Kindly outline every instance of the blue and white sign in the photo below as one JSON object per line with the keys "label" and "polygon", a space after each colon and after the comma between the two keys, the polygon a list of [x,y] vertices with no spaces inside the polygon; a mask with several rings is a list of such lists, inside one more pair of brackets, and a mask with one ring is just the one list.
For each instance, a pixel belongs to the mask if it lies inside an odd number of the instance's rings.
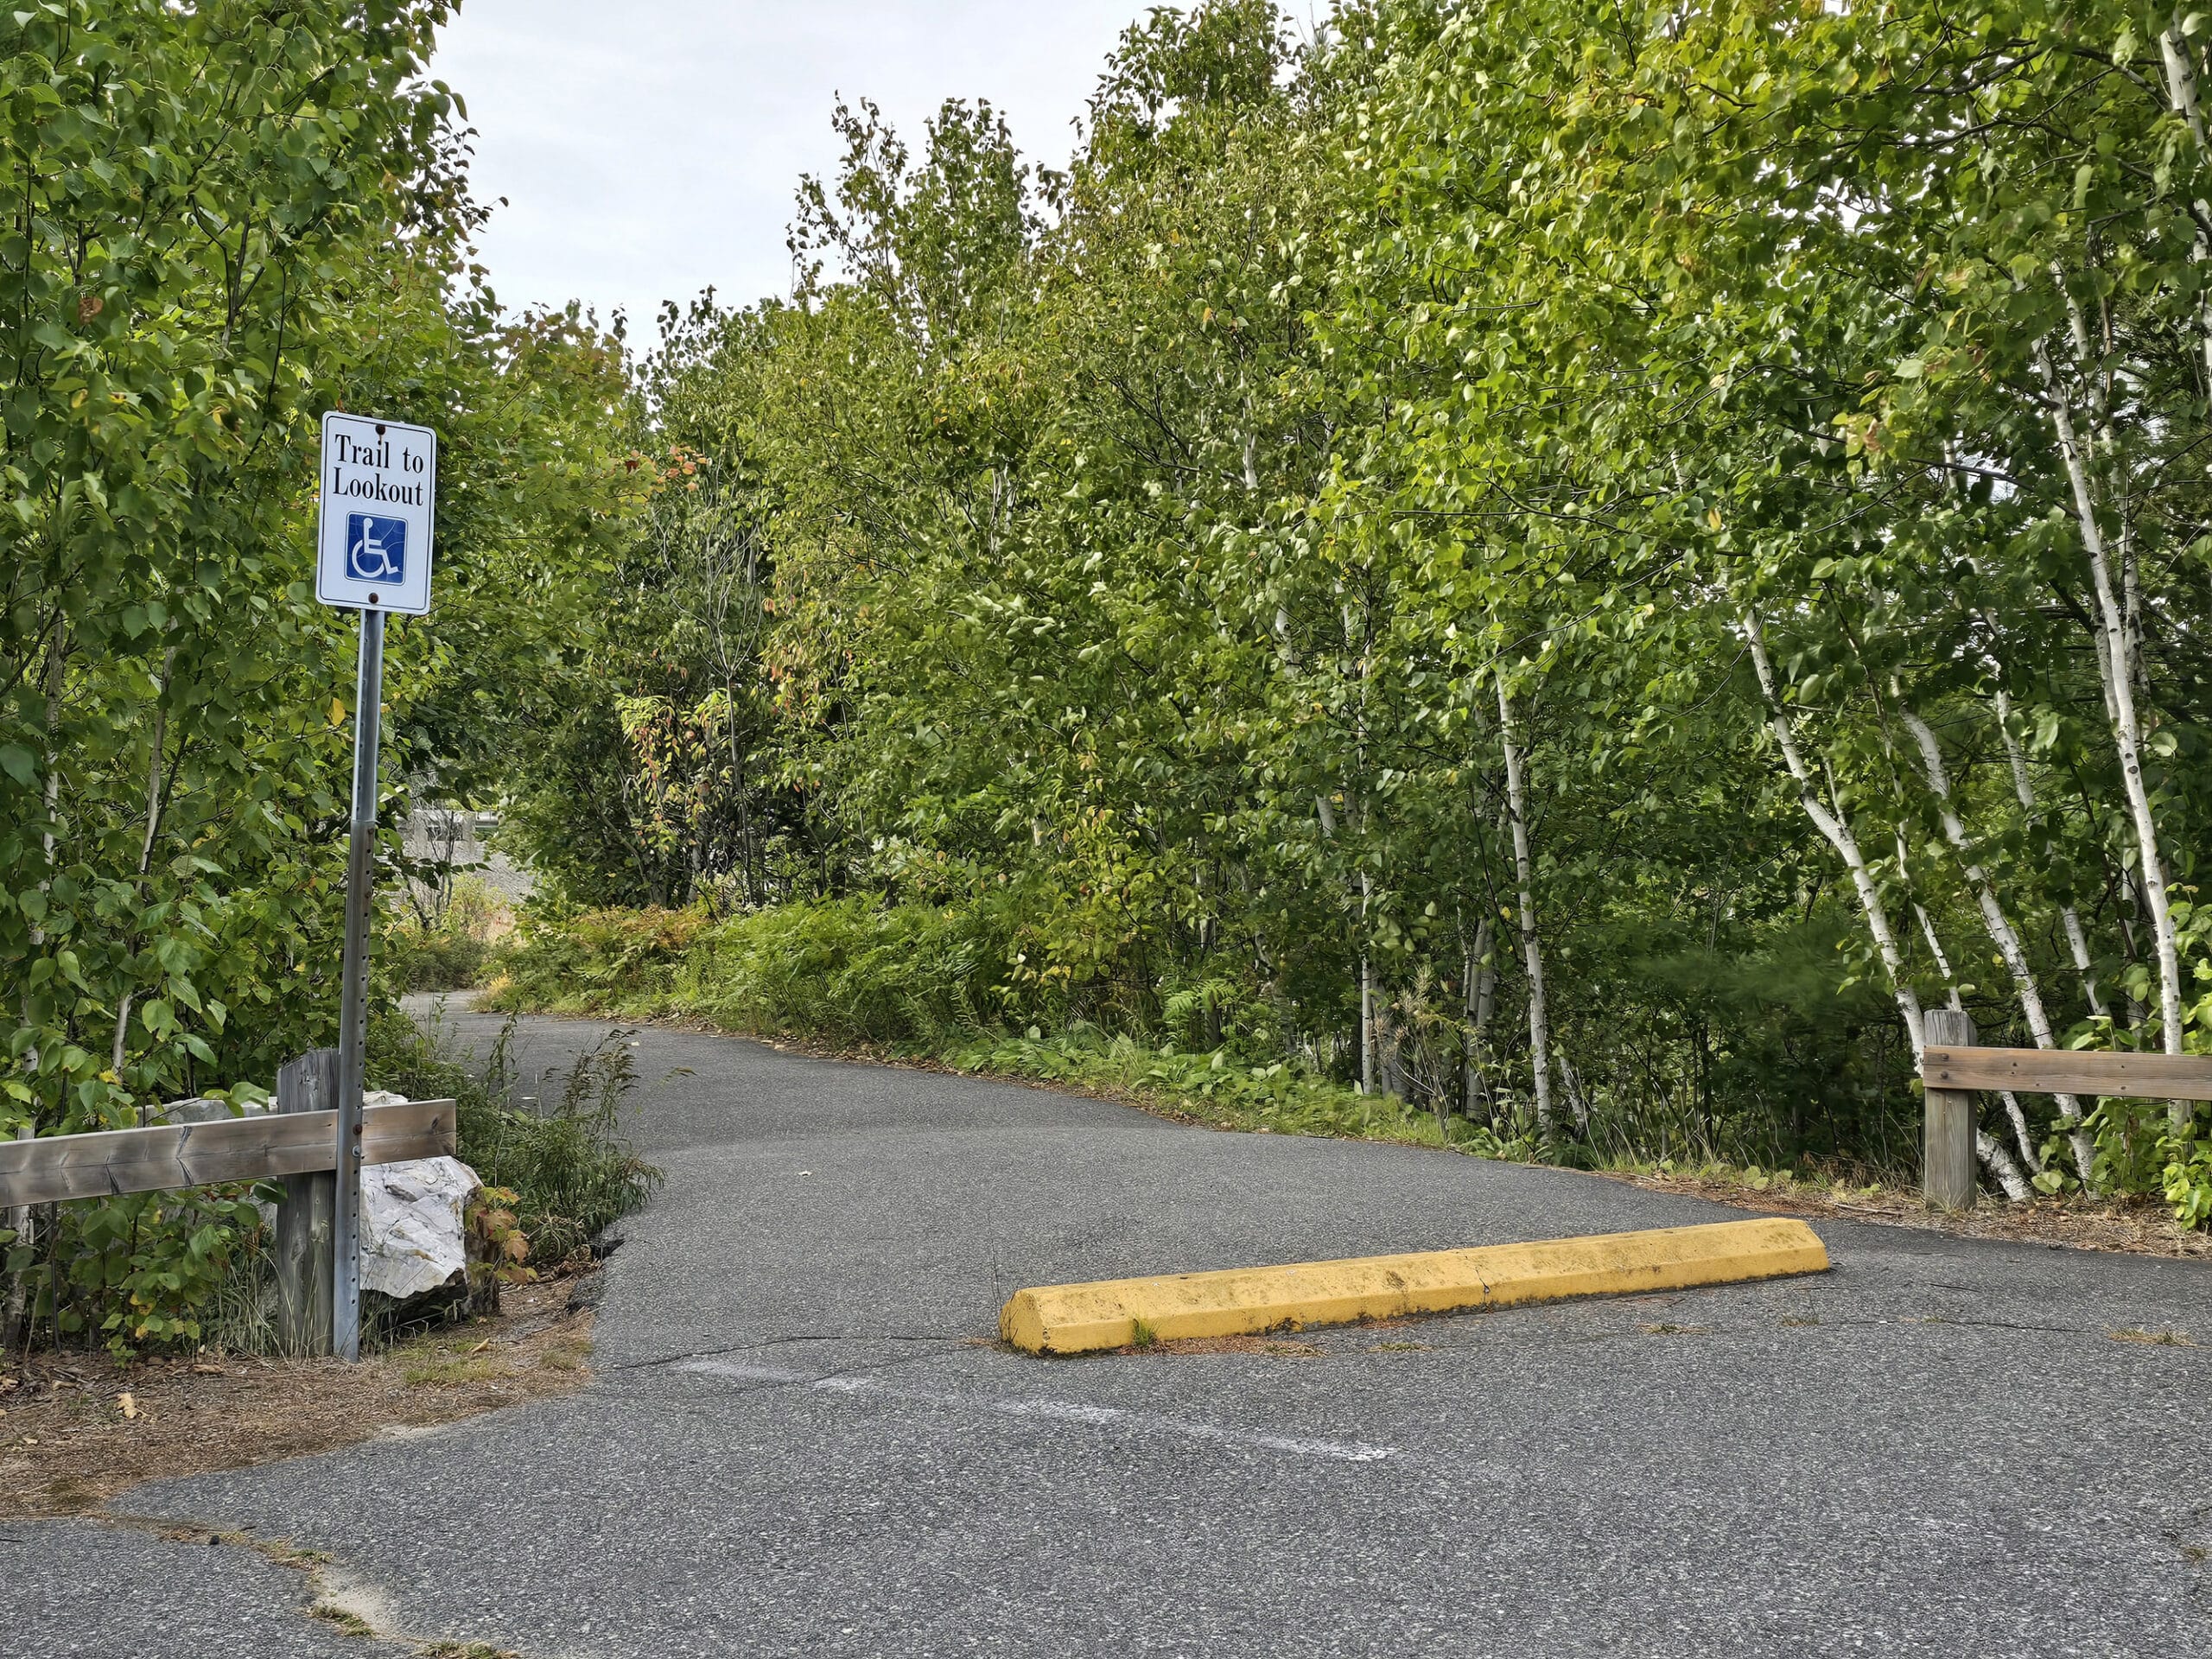
{"label": "blue and white sign", "polygon": [[428,613],[436,467],[436,435],[429,428],[332,410],[323,417],[317,598],[336,607],[420,615]]}
{"label": "blue and white sign", "polygon": [[359,513],[347,515],[347,575],[357,582],[400,583],[404,578],[407,531],[405,520]]}

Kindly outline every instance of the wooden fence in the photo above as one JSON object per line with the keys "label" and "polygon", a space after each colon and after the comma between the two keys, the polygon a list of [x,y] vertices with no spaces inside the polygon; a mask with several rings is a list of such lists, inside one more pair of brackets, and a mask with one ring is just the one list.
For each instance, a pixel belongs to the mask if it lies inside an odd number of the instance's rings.
{"label": "wooden fence", "polygon": [[[240,1118],[0,1141],[0,1205],[19,1232],[31,1205],[235,1181],[282,1179],[285,1190],[275,1219],[279,1340],[289,1353],[328,1353],[333,1347],[334,1183],[339,1167],[338,1051],[324,1048],[290,1062],[280,1071],[273,1111]],[[362,1162],[378,1165],[455,1154],[455,1102],[443,1098],[367,1107],[361,1116]]]}
{"label": "wooden fence", "polygon": [[1974,1092],[1982,1090],[2185,1101],[2212,1101],[2212,1056],[2029,1049],[1979,1046],[1971,1017],[1956,1010],[1933,1010],[1927,1014],[1921,1071],[1924,1089],[1923,1194],[1929,1205],[1951,1211],[1971,1208],[1977,1191]]}

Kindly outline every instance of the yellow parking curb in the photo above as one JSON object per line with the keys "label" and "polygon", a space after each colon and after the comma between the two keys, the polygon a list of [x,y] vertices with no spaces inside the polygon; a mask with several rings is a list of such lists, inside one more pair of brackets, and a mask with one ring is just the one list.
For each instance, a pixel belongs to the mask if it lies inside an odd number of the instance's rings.
{"label": "yellow parking curb", "polygon": [[1819,1237],[1802,1220],[1773,1217],[1734,1222],[1447,1250],[1020,1289],[1004,1306],[1001,1335],[1014,1346],[1039,1354],[1069,1354],[1121,1347],[1136,1340],[1140,1323],[1154,1340],[1208,1338],[1592,1295],[1627,1294],[1756,1280],[1827,1270],[1829,1258]]}

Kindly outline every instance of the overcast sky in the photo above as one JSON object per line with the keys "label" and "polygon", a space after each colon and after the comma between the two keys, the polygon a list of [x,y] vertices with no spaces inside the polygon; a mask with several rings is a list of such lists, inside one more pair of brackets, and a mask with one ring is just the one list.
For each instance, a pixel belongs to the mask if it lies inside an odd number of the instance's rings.
{"label": "overcast sky", "polygon": [[872,98],[918,149],[923,123],[946,97],[986,98],[1005,112],[1023,152],[1056,166],[1066,162],[1077,117],[1120,31],[1154,0],[465,0],[433,67],[463,97],[478,135],[474,179],[480,200],[504,198],[480,247],[501,301],[511,308],[582,300],[607,317],[618,305],[630,312],[633,340],[646,340],[660,300],[686,301],[709,283],[728,302],[789,291],[790,265],[784,238],[798,175],[832,173],[839,151],[829,123],[837,94]]}

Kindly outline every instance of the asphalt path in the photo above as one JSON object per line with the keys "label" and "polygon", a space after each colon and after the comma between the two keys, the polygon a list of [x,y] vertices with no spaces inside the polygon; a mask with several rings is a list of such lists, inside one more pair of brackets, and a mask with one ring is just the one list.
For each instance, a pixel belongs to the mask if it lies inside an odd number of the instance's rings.
{"label": "asphalt path", "polygon": [[[1727,1218],[1731,1210],[1599,1179],[1402,1147],[1211,1132],[1050,1090],[812,1059],[728,1039],[640,1031],[632,1134],[668,1178],[605,1272],[593,1383],[580,1394],[315,1458],[137,1488],[116,1509],[318,1549],[381,1629],[548,1659],[709,1655],[1775,1655],[2175,1656],[2212,1652],[2212,1271],[2203,1266],[1822,1223],[1835,1270],[1815,1278],[1306,1333],[1279,1351],[1033,1359],[994,1344],[997,1308],[1020,1285],[1490,1243]],[[0,1659],[378,1652],[296,1613],[260,1558],[73,1522],[0,1528]],[[526,1069],[560,1065],[607,1027],[532,1020],[523,1032]],[[460,1038],[481,1049],[493,1022],[460,1015]]]}

